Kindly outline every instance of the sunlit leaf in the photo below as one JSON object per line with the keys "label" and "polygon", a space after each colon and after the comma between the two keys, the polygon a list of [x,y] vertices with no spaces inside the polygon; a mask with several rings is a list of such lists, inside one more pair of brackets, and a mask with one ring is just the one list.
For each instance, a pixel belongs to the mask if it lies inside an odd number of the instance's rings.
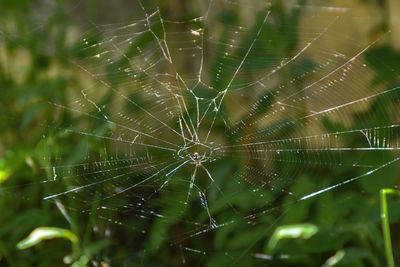
{"label": "sunlit leaf", "polygon": [[286,238],[295,239],[308,239],[314,235],[318,232],[318,227],[312,224],[294,224],[292,225],[286,225],[278,227],[274,232],[268,243],[267,247],[267,251],[272,251],[276,246],[278,242],[282,239],[288,239]]}
{"label": "sunlit leaf", "polygon": [[74,243],[78,242],[78,239],[76,235],[69,230],[55,227],[38,227],[30,233],[28,237],[24,239],[17,244],[17,248],[20,249],[25,249],[35,245],[46,239],[63,238],[67,239]]}
{"label": "sunlit leaf", "polygon": [[9,176],[9,173],[5,165],[5,161],[4,160],[0,158],[0,184],[6,180]]}
{"label": "sunlit leaf", "polygon": [[346,253],[342,250],[338,250],[334,255],[327,259],[327,261],[321,266],[326,267],[335,266],[338,262],[342,260]]}

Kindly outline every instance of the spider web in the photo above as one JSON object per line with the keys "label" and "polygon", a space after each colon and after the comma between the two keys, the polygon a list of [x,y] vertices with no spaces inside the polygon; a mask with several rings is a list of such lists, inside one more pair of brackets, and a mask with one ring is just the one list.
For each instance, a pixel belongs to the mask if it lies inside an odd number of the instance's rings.
{"label": "spider web", "polygon": [[[384,169],[399,165],[399,117],[397,113],[399,88],[383,82],[372,86],[369,78],[374,72],[365,60],[365,55],[389,36],[390,32],[369,41],[356,40],[337,31],[355,14],[351,8],[326,7],[309,5],[294,5],[286,12],[294,19],[309,18],[295,29],[289,21],[281,21],[269,4],[264,3],[255,14],[253,22],[243,26],[220,20],[212,11],[220,2],[211,2],[196,16],[181,21],[170,19],[158,9],[144,7],[140,2],[141,18],[120,24],[91,25],[93,29],[83,35],[77,47],[81,59],[72,62],[89,81],[77,94],[72,93],[68,106],[50,102],[58,111],[71,111],[77,123],[66,125],[47,122],[49,130],[57,133],[61,143],[64,136],[75,136],[77,142],[73,155],[83,155],[80,162],[74,162],[61,152],[47,168],[51,178],[42,182],[47,192],[43,199],[62,203],[68,209],[132,229],[139,235],[137,249],[140,258],[164,246],[180,252],[183,264],[190,258],[219,253],[231,261],[236,261],[245,255],[260,255],[254,243],[239,246],[244,237],[231,232],[237,229],[260,240],[267,238],[280,216],[300,203],[365,179],[386,179],[375,175]],[[368,110],[373,106],[383,115],[387,109],[379,103],[383,99],[391,99],[390,119],[369,118]],[[300,178],[311,173],[319,179],[310,181],[307,188],[297,189]],[[326,177],[327,170],[340,169],[333,177]],[[339,40],[343,49],[331,48],[330,44]],[[235,2],[228,2],[225,8],[235,8]]]}

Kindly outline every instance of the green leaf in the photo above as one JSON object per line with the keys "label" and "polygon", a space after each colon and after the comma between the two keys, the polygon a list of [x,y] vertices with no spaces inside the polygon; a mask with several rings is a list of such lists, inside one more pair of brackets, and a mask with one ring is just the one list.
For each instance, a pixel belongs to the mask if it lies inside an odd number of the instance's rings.
{"label": "green leaf", "polygon": [[[362,189],[369,193],[374,194],[378,196],[381,188],[393,188],[397,182],[398,176],[398,168],[395,164],[391,164],[379,170],[380,171],[373,172],[363,179],[361,179],[357,182],[361,185]],[[388,151],[380,151],[376,150],[362,156],[362,161],[365,164],[369,164],[372,162],[376,163],[380,159],[389,159],[393,158],[393,154]],[[381,161],[381,165],[385,163],[385,161]],[[388,162],[390,160],[385,160]]]}
{"label": "green leaf", "polygon": [[69,240],[73,243],[79,242],[78,241],[78,239],[76,235],[69,230],[55,227],[38,227],[29,234],[29,236],[24,239],[17,244],[17,248],[20,249],[25,249],[35,245],[46,239],[60,238],[64,238]]}
{"label": "green leaf", "polygon": [[300,238],[303,239],[308,239],[318,232],[318,227],[312,224],[294,224],[292,225],[286,225],[278,227],[274,232],[268,243],[267,247],[267,251],[270,252],[274,249],[279,241],[279,240],[287,238],[296,239]]}
{"label": "green leaf", "polygon": [[367,51],[365,55],[365,59],[369,64],[376,72],[376,74],[371,83],[374,85],[385,83],[389,81],[394,81],[398,77],[399,67],[400,53],[391,47],[389,46],[383,46],[378,48]]}
{"label": "green leaf", "polygon": [[89,259],[86,255],[82,255],[84,256],[81,256],[79,260],[75,262],[70,266],[74,267],[82,267],[87,266],[88,261],[89,263]]}
{"label": "green leaf", "polygon": [[327,260],[323,265],[322,267],[329,267],[334,266],[340,261],[344,258],[345,254],[346,254],[344,250],[338,250],[334,255],[327,259]]}
{"label": "green leaf", "polygon": [[6,164],[4,159],[2,158],[0,158],[0,184],[6,180],[9,176],[9,172],[7,168],[6,169]]}

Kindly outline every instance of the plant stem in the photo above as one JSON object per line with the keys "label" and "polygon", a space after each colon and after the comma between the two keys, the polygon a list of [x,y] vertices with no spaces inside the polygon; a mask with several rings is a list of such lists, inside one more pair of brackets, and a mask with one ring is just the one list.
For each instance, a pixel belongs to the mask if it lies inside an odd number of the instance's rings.
{"label": "plant stem", "polygon": [[388,194],[400,195],[400,190],[390,189],[381,189],[380,191],[381,209],[381,218],[382,228],[384,239],[385,250],[386,254],[387,266],[390,267],[394,267],[394,261],[391,242],[390,229],[388,213],[387,197],[385,196]]}

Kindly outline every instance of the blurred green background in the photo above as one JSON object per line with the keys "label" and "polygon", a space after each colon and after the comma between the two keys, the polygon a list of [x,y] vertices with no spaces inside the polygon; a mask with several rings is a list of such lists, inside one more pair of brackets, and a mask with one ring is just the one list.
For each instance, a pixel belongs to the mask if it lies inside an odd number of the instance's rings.
{"label": "blurred green background", "polygon": [[[65,127],[81,123],[82,118],[75,116],[68,110],[58,111],[52,103],[69,106],[71,91],[79,92],[87,79],[79,68],[70,63],[72,59],[83,59],[87,56],[78,49],[84,29],[106,23],[126,22],[133,16],[141,13],[138,3],[131,1],[56,1],[0,0],[0,266],[61,266],[74,262],[78,266],[92,265],[117,266],[168,266],[183,265],[182,256],[165,243],[157,250],[151,249],[153,244],[161,241],[148,240],[121,226],[97,223],[95,212],[90,216],[71,212],[70,223],[62,213],[63,204],[42,200],[46,190],[41,181],[53,178],[52,169],[43,169],[64,157],[69,164],[82,162],[88,150],[101,152],[104,142],[91,142],[89,148],[81,149],[81,140],[72,135],[64,135],[48,125],[53,122]],[[382,183],[373,183],[375,179],[329,192],[317,198],[299,202],[276,212],[278,218],[267,218],[266,222],[270,223],[269,231],[260,243],[267,244],[275,230],[281,225],[303,222],[312,223],[319,226],[319,232],[311,238],[282,240],[274,253],[279,256],[266,260],[253,255],[240,256],[243,251],[258,246],[265,224],[256,225],[257,230],[245,234],[239,223],[225,228],[218,234],[208,233],[206,242],[195,244],[198,249],[206,245],[203,250],[211,253],[194,257],[187,256],[187,265],[225,266],[234,263],[244,266],[322,266],[331,266],[328,259],[335,255],[340,259],[337,266],[382,266],[386,264],[383,239],[380,227],[379,190],[381,185],[393,188],[399,184],[398,166],[375,175],[378,180],[381,174],[389,178]],[[400,24],[396,24],[400,15],[397,1],[371,1],[354,1],[353,9],[359,9],[359,26],[353,26],[363,38],[370,40],[392,28],[392,33],[390,40],[363,55],[375,73],[370,77],[364,77],[373,83],[391,88],[400,85],[398,74],[400,69],[399,34]],[[392,116],[398,116],[398,112],[383,114],[381,107],[395,105],[400,97],[398,93],[379,100],[366,111],[359,111],[359,121],[354,122],[365,126],[364,120],[376,119],[376,124],[389,125]],[[162,13],[181,20],[201,15],[199,10],[197,14],[188,7],[197,4],[193,1],[172,0],[145,3],[146,7],[159,6]],[[237,0],[236,9],[224,10],[222,5],[216,5],[215,13],[225,20],[238,20],[242,25],[252,21],[256,10],[252,3]],[[17,244],[36,228],[45,226],[68,229],[73,232],[53,232],[48,234],[51,239],[59,235],[67,239],[48,240],[26,249],[18,249]],[[400,198],[389,199],[389,210],[392,234],[393,251],[398,265],[400,254]],[[279,1],[273,1],[271,10],[283,20],[291,21],[293,28],[291,32],[296,31],[299,19]],[[308,185],[314,187],[312,173],[297,178],[291,190],[300,191]],[[283,36],[276,56],[285,55],[299,40]],[[326,168],[324,176],[331,177],[351,172],[351,167]],[[169,228],[153,220],[148,232],[164,234]],[[135,216],[123,220],[125,225],[136,224]],[[110,238],[106,237],[109,227],[116,233]],[[245,203],[249,212],[257,203]],[[93,226],[102,227],[102,235],[93,230]],[[102,99],[106,105],[112,101],[112,96]],[[350,146],[355,145],[359,140],[346,140]],[[328,128],[343,127],[325,122]],[[290,201],[289,197],[278,200],[283,204]],[[230,252],[233,258],[223,256],[225,250]],[[313,228],[303,224],[305,233]],[[290,255],[289,261],[278,255]],[[224,165],[235,164],[233,160]],[[230,234],[230,242],[225,240]]]}

